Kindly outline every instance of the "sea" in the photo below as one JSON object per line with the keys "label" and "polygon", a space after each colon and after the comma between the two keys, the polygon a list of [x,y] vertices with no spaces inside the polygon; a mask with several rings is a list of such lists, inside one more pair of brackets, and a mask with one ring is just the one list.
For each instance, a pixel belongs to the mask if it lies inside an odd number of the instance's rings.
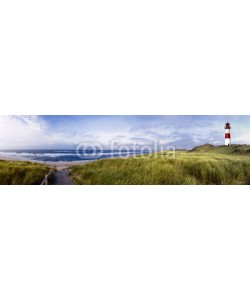
{"label": "sea", "polygon": [[11,158],[18,158],[18,159],[35,161],[44,162],[70,162],[86,160],[95,160],[109,158],[115,158],[120,157],[124,158],[128,157],[141,155],[149,153],[148,151],[124,150],[120,151],[112,150],[103,150],[102,152],[94,151],[89,150],[84,153],[79,153],[75,150],[17,150],[13,151],[12,149],[8,151],[1,151],[0,156],[3,156]]}

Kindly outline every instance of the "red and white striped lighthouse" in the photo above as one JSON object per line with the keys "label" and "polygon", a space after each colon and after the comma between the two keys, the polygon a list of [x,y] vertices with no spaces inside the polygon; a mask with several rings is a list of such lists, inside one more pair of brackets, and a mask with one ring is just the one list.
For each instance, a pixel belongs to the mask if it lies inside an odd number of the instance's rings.
{"label": "red and white striped lighthouse", "polygon": [[228,121],[225,125],[225,144],[226,146],[230,146],[231,144],[231,137],[230,132],[231,126],[229,122]]}

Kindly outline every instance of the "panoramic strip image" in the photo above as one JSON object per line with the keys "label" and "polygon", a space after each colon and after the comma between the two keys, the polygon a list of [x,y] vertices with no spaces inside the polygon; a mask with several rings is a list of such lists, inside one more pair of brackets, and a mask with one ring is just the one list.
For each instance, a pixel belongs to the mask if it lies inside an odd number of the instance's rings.
{"label": "panoramic strip image", "polygon": [[1,115],[0,120],[0,185],[7,185],[246,185],[250,184],[250,116],[193,115],[29,115]]}

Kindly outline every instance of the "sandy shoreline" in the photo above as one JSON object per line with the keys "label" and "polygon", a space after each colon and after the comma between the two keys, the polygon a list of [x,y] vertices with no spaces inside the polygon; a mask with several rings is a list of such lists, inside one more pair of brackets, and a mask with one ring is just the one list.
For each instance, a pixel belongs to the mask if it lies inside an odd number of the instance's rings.
{"label": "sandy shoreline", "polygon": [[64,162],[54,162],[50,161],[48,162],[36,161],[24,159],[22,159],[14,157],[15,158],[8,156],[4,156],[0,155],[0,160],[11,161],[18,161],[29,162],[38,163],[46,165],[50,167],[57,167],[57,169],[62,169],[70,167],[76,165],[82,165],[93,162],[95,160],[84,160],[80,161]]}

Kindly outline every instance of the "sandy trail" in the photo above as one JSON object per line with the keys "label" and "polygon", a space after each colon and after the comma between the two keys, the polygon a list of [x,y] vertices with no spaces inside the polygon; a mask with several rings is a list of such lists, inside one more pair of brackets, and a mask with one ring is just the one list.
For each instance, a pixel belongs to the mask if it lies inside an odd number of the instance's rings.
{"label": "sandy trail", "polygon": [[52,181],[52,185],[73,185],[73,182],[68,173],[68,170],[66,169],[62,169],[64,170],[59,170],[54,173],[53,176]]}

